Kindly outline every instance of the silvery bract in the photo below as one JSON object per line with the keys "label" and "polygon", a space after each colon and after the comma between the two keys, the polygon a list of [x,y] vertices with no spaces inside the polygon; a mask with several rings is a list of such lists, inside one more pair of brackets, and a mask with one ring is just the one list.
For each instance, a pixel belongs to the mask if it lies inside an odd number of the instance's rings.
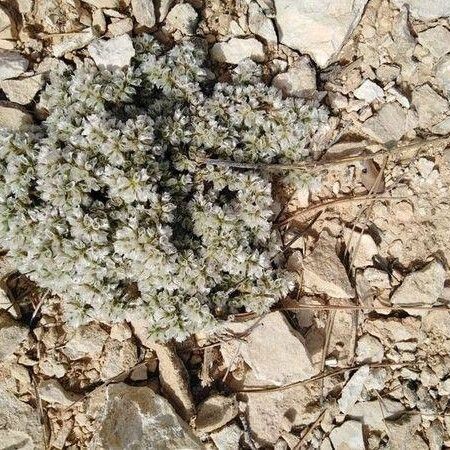
{"label": "silvery bract", "polygon": [[264,312],[293,287],[292,276],[273,265],[281,245],[271,225],[273,219],[271,182],[265,173],[204,165],[204,157],[249,162],[289,162],[303,159],[309,152],[305,149],[311,137],[326,119],[326,113],[315,105],[291,98],[283,100],[279,91],[260,82],[256,64],[247,62],[235,69],[231,82],[214,82],[210,71],[205,69],[205,52],[189,43],[181,44],[164,54],[154,39],[145,36],[135,40],[137,55],[128,69],[111,71],[97,69],[88,58],[75,70],[65,67],[53,74],[41,102],[50,114],[41,125],[24,131],[0,131],[0,158],[2,166],[0,189],[0,242],[19,271],[59,296],[68,319],[73,324],[94,320],[109,322],[137,318],[146,320],[155,339],[183,339],[191,333],[211,327],[223,316],[245,310]]}

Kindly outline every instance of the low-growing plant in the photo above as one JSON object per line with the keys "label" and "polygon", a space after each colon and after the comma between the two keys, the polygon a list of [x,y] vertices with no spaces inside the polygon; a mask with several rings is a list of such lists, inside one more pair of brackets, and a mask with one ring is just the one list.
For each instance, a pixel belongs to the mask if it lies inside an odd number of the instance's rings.
{"label": "low-growing plant", "polygon": [[326,112],[315,104],[292,98],[283,99],[280,91],[260,81],[257,65],[248,61],[234,69],[229,82],[216,82],[207,67],[205,51],[190,43],[182,43],[165,52],[149,35],[135,39],[136,54],[129,68],[113,70],[98,69],[88,57],[75,68],[64,66],[52,75],[40,102],[49,114],[41,124],[22,131],[2,130],[0,134],[0,243],[17,269],[61,298],[62,307],[70,324],[77,324],[93,320],[108,322],[144,319],[155,339],[183,339],[191,333],[209,328],[227,315],[246,310],[264,312],[293,287],[293,276],[276,266],[276,258],[280,250],[280,238],[271,228],[274,213],[271,180],[269,173],[215,166],[204,162],[208,157],[245,162],[295,162],[306,158],[310,139],[327,118]]}

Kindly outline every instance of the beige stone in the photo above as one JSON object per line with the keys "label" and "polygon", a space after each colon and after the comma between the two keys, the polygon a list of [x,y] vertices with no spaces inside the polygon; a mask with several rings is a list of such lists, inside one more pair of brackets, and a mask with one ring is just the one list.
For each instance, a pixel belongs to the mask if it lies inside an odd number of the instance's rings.
{"label": "beige stone", "polygon": [[5,80],[0,83],[0,86],[10,101],[23,105],[29,104],[43,87],[45,83],[45,78],[41,73],[30,77],[11,80]]}
{"label": "beige stone", "polygon": [[22,109],[17,105],[13,103],[7,102],[0,102],[0,127],[2,127],[14,130],[25,128],[33,123],[32,115]]}
{"label": "beige stone", "polygon": [[238,405],[235,397],[227,397],[220,395],[213,395],[199,405],[195,423],[196,424],[196,428],[203,432],[210,432],[219,429],[235,418],[238,413]]}

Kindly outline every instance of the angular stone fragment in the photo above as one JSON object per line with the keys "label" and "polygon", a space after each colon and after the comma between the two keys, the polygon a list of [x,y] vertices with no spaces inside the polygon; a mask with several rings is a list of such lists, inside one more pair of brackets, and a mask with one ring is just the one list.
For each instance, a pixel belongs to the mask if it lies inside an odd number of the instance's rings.
{"label": "angular stone fragment", "polygon": [[363,436],[362,431],[362,426],[360,422],[354,421],[346,421],[341,425],[337,427],[332,430],[329,437],[333,445],[334,450],[361,450],[365,448]]}
{"label": "angular stone fragment", "polygon": [[309,62],[307,58],[302,58],[297,64],[286,71],[275,76],[272,82],[273,85],[282,91],[284,95],[298,97],[309,97],[317,90],[316,81],[316,72]]}
{"label": "angular stone fragment", "polygon": [[101,328],[98,324],[94,323],[89,324],[78,327],[72,336],[61,350],[69,359],[74,360],[85,358],[98,359],[102,351],[105,343],[108,338],[108,333]]}
{"label": "angular stone fragment", "polygon": [[447,0],[393,0],[393,4],[399,8],[405,5],[407,5],[411,14],[414,18],[427,21],[428,20],[436,19],[442,17],[446,17],[450,16],[450,2]]}
{"label": "angular stone fragment", "polygon": [[442,89],[448,93],[450,93],[450,54],[442,58],[439,62],[437,66],[436,65],[435,78],[437,83]]}
{"label": "angular stone fragment", "polygon": [[0,428],[0,445],[2,449],[9,449],[28,450],[44,448],[43,429],[40,423],[39,416],[36,410],[26,403],[22,402],[0,385],[0,421],[2,425]]}
{"label": "angular stone fragment", "polygon": [[359,99],[363,100],[369,103],[373,102],[376,99],[382,99],[384,95],[383,89],[375,83],[369,80],[364,80],[363,82],[354,92],[355,97]]}
{"label": "angular stone fragment", "polygon": [[401,412],[405,410],[404,406],[399,402],[384,398],[381,403],[379,400],[360,402],[353,406],[349,413],[349,417],[361,422],[371,430],[382,431],[386,430],[385,420],[391,419]]}
{"label": "angular stone fragment", "polygon": [[273,43],[277,43],[277,37],[272,20],[265,15],[262,9],[258,4],[258,3],[254,1],[250,3],[248,11],[248,22],[250,31],[256,35],[259,36],[268,42]]}
{"label": "angular stone fragment", "polygon": [[195,9],[188,3],[182,3],[174,6],[167,15],[166,20],[166,24],[171,28],[178,30],[184,34],[189,35],[193,35],[197,26],[198,19],[198,15]]}
{"label": "angular stone fragment", "polygon": [[93,59],[98,67],[116,67],[121,68],[129,65],[132,58],[135,54],[132,41],[129,35],[125,34],[108,40],[97,40],[91,43],[88,47],[89,54]]}
{"label": "angular stone fragment", "polygon": [[150,28],[154,26],[156,22],[155,12],[154,5],[152,0],[131,0],[133,14],[136,20],[139,24]]}
{"label": "angular stone fragment", "polygon": [[203,449],[202,443],[192,432],[189,427],[175,412],[168,402],[162,397],[156,394],[149,387],[137,387],[129,386],[123,383],[109,385],[106,391],[105,405],[102,414],[98,419],[99,429],[95,448],[103,448],[127,450],[174,450],[185,449],[198,450]]}
{"label": "angular stone fragment", "polygon": [[0,5],[0,39],[5,39],[9,40],[16,39],[17,35],[17,30],[16,25],[10,14],[6,8]]}
{"label": "angular stone fragment", "polygon": [[348,414],[357,401],[361,394],[365,383],[368,378],[369,374],[369,366],[362,366],[353,374],[347,383],[342,390],[341,397],[338,401],[338,403],[340,410],[343,414]]}
{"label": "angular stone fragment", "polygon": [[354,297],[354,290],[350,283],[344,267],[338,257],[336,253],[334,240],[327,235],[321,235],[312,253],[304,259],[303,272],[303,287],[308,293],[325,294],[331,297],[345,299]]}
{"label": "angular stone fragment", "polygon": [[20,344],[26,339],[29,331],[25,326],[14,320],[10,314],[5,311],[0,311],[0,361],[4,360],[15,352]]}
{"label": "angular stone fragment", "polygon": [[54,44],[52,48],[52,52],[55,57],[62,57],[65,53],[80,49],[88,45],[95,37],[93,32],[90,28],[85,31],[78,33],[74,33],[64,37],[58,42]]}
{"label": "angular stone fragment", "polygon": [[2,127],[14,130],[25,128],[33,123],[33,119],[31,115],[14,104],[7,102],[0,102],[0,128]]}
{"label": "angular stone fragment", "polygon": [[195,425],[196,423],[196,428],[203,432],[210,432],[220,428],[232,420],[238,413],[238,405],[235,397],[227,397],[220,395],[215,395],[206,399],[203,403],[199,405]]}
{"label": "angular stone fragment", "polygon": [[[445,270],[440,262],[434,260],[421,269],[411,273],[406,276],[402,283],[393,294],[391,298],[392,305],[405,307],[414,306],[431,306],[436,302],[443,292],[445,279]],[[424,312],[412,309],[411,312],[414,315],[420,315]]]}
{"label": "angular stone fragment", "polygon": [[260,62],[264,60],[265,56],[262,43],[253,38],[244,39],[240,38],[233,38],[226,42],[219,42],[214,45],[211,50],[211,54],[212,58],[220,62],[224,62],[232,64],[237,64],[243,60],[249,58]]}
{"label": "angular stone fragment", "polygon": [[68,393],[61,385],[58,381],[53,379],[48,379],[50,380],[45,380],[39,383],[38,389],[39,395],[42,400],[51,404],[59,404],[65,406],[69,406],[81,397],[80,396],[73,394]]}
{"label": "angular stone fragment", "polygon": [[130,18],[125,18],[111,23],[108,27],[108,32],[111,37],[116,37],[121,36],[132,31],[133,29],[133,20]]}
{"label": "angular stone fragment", "polygon": [[107,8],[114,9],[120,7],[120,0],[82,0],[85,2],[92,5],[97,8]]}
{"label": "angular stone fragment", "polygon": [[237,424],[232,424],[210,434],[211,438],[218,449],[219,450],[235,450],[240,448],[240,440],[243,432]]}
{"label": "angular stone fragment", "polygon": [[378,254],[378,248],[373,238],[368,234],[361,234],[348,228],[344,229],[344,239],[351,256],[351,264],[357,268],[361,268],[369,266],[373,264],[373,257]]}
{"label": "angular stone fragment", "polygon": [[337,1],[331,0],[313,1],[307,2],[295,0],[275,0],[276,20],[281,43],[298,51],[309,54],[320,67],[326,67],[338,53],[358,23],[368,0],[341,0]]}
{"label": "angular stone fragment", "polygon": [[128,340],[121,342],[111,339],[106,342],[104,349],[104,354],[101,366],[101,375],[102,379],[107,380],[117,376],[123,373],[127,373],[130,369],[136,365],[138,361],[137,349],[132,341]]}
{"label": "angular stone fragment", "polygon": [[385,104],[374,116],[373,116],[360,125],[361,131],[378,142],[385,143],[392,141],[399,141],[407,131],[407,112],[396,102]]}
{"label": "angular stone fragment", "polygon": [[446,28],[442,26],[435,26],[437,27],[430,28],[418,34],[418,40],[421,45],[429,50],[432,55],[439,59],[446,54],[450,52],[450,31]]}
{"label": "angular stone fragment", "polygon": [[[250,385],[281,385],[296,381],[308,379],[316,373],[304,344],[303,337],[291,327],[285,317],[279,312],[273,312],[264,317],[254,328],[244,341],[230,340],[222,344],[221,351],[226,366],[232,368],[236,358],[240,356],[251,369],[246,378],[246,383]],[[244,333],[252,326],[252,322],[226,324],[227,331],[235,333]]]}
{"label": "angular stone fragment", "polygon": [[417,111],[419,120],[419,126],[423,128],[427,128],[439,122],[448,111],[449,109],[449,105],[448,101],[439,95],[427,84],[425,84],[415,89],[412,94],[412,104]]}
{"label": "angular stone fragment", "polygon": [[0,81],[8,79],[17,77],[26,71],[28,67],[28,60],[26,59],[17,52],[5,50],[0,50]]}
{"label": "angular stone fragment", "polygon": [[45,78],[43,74],[39,74],[30,77],[12,80],[5,80],[0,83],[0,86],[10,101],[23,105],[29,104],[45,84]]}
{"label": "angular stone fragment", "polygon": [[383,346],[379,340],[375,337],[369,334],[365,334],[358,339],[356,351],[356,361],[359,363],[374,363],[381,362],[384,357],[384,350]]}
{"label": "angular stone fragment", "polygon": [[159,22],[163,21],[166,17],[174,1],[175,0],[161,0],[159,1],[159,5],[158,14],[159,12],[158,20]]}

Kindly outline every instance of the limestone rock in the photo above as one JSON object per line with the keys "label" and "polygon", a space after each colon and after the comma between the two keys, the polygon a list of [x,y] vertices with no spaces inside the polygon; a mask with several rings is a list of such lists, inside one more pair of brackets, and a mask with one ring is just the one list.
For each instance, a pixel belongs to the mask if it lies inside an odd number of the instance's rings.
{"label": "limestone rock", "polygon": [[377,99],[382,99],[384,95],[383,89],[375,83],[370,80],[366,79],[354,92],[355,98],[366,101],[368,103],[370,103]]}
{"label": "limestone rock", "polygon": [[182,448],[195,450],[204,448],[202,444],[189,428],[187,424],[181,420],[167,401],[162,397],[156,394],[149,387],[134,387],[121,383],[107,386],[105,404],[102,417],[98,418],[99,428],[97,439],[97,447],[126,450],[177,450]]}
{"label": "limestone rock", "polygon": [[414,415],[406,414],[394,421],[386,421],[388,427],[389,441],[390,448],[401,450],[428,450],[429,448],[425,442],[416,432],[421,424],[421,415]]}
{"label": "limestone rock", "polygon": [[418,34],[418,39],[419,43],[430,51],[430,53],[438,59],[450,52],[450,31],[446,28],[442,26],[437,26],[433,28],[430,28]]}
{"label": "limestone rock", "polygon": [[95,37],[93,30],[89,29],[79,33],[74,33],[64,37],[57,42],[53,44],[52,52],[55,57],[62,57],[66,53],[82,48],[88,45]]}
{"label": "limestone rock", "polygon": [[276,20],[281,43],[298,51],[309,54],[320,67],[326,67],[333,59],[341,49],[345,42],[359,22],[367,0],[341,0],[337,2],[330,0],[311,2],[301,2],[297,0],[275,0]]}
{"label": "limestone rock", "polygon": [[429,85],[425,84],[415,89],[412,94],[412,105],[417,109],[419,121],[419,126],[423,128],[427,128],[439,122],[448,111],[449,107],[448,101],[436,93]]}
{"label": "limestone rock", "polygon": [[226,426],[219,430],[210,434],[210,436],[216,446],[218,450],[235,450],[242,447],[240,445],[240,440],[243,433],[239,426],[235,424],[230,424],[232,425]]}
{"label": "limestone rock", "polygon": [[232,64],[237,64],[244,59],[249,58],[259,62],[263,61],[265,57],[263,46],[259,41],[253,38],[244,39],[242,38],[232,38],[226,42],[219,42],[214,45],[211,50],[211,54],[212,58],[220,62],[224,62]]}
{"label": "limestone rock", "polygon": [[334,428],[331,432],[329,436],[333,446],[334,450],[360,450],[365,448],[362,430],[362,426],[360,422],[354,421],[347,421],[338,427]]}
{"label": "limestone rock", "polygon": [[248,11],[248,23],[250,31],[254,34],[261,37],[266,41],[270,43],[277,43],[277,36],[271,19],[265,15],[262,8],[258,4],[258,3],[254,1],[250,3]]}
{"label": "limestone rock", "polygon": [[11,449],[28,450],[44,448],[43,430],[40,424],[39,417],[37,411],[27,404],[19,400],[11,393],[0,386],[0,421],[2,425],[0,429],[0,445],[2,449]]}
{"label": "limestone rock", "polygon": [[[421,269],[407,275],[400,286],[396,290],[391,297],[391,301],[393,305],[405,307],[417,305],[426,306],[430,306],[434,304],[442,294],[444,288],[445,274],[445,270],[441,263],[434,260]],[[418,310],[412,310],[414,316],[423,314]]]}
{"label": "limestone rock", "polygon": [[23,110],[17,105],[13,103],[5,102],[0,102],[0,127],[16,130],[27,127],[33,123],[33,119],[31,115],[27,112]]}
{"label": "limestone rock", "polygon": [[282,91],[284,95],[298,97],[309,97],[317,90],[316,81],[316,72],[309,62],[307,58],[302,58],[297,64],[286,71],[275,76],[272,82],[273,85]]}
{"label": "limestone rock", "polygon": [[108,34],[112,37],[118,37],[130,32],[133,30],[133,21],[131,18],[127,17],[127,18],[122,19],[112,22],[108,27]]}
{"label": "limestone rock", "polygon": [[202,404],[199,405],[196,420],[196,428],[203,432],[210,432],[219,429],[235,418],[238,413],[238,405],[235,397],[227,397],[220,395],[213,395],[205,400]]}
{"label": "limestone rock", "polygon": [[69,359],[74,360],[85,358],[98,359],[101,354],[105,343],[108,338],[108,333],[101,328],[98,324],[94,323],[80,326],[75,331],[72,336],[61,350]]}
{"label": "limestone rock", "polygon": [[381,362],[384,357],[384,350],[383,346],[379,340],[375,337],[369,334],[365,334],[358,339],[356,351],[356,361],[359,363],[374,363]]}
{"label": "limestone rock", "polygon": [[166,17],[174,1],[175,0],[161,0],[159,1],[159,5],[158,14],[159,12],[158,20],[159,22],[163,21]]}
{"label": "limestone rock", "polygon": [[362,366],[353,374],[347,383],[342,390],[341,397],[338,401],[338,403],[340,410],[343,414],[348,414],[359,398],[362,392],[365,383],[368,378],[370,369],[369,370],[369,366]]}
{"label": "limestone rock", "polygon": [[15,320],[12,317],[7,311],[0,311],[0,361],[4,361],[6,358],[14,353],[22,342],[26,339],[29,331],[26,327]]}
{"label": "limestone rock", "polygon": [[65,406],[69,406],[79,398],[80,396],[68,393],[61,385],[58,381],[53,379],[48,379],[50,380],[45,380],[39,383],[38,390],[40,398],[44,401],[53,404],[59,404]]}
{"label": "limestone rock", "polygon": [[129,65],[132,58],[135,54],[132,41],[129,35],[125,34],[108,40],[100,39],[102,40],[96,40],[87,47],[90,55],[93,59],[98,67],[102,66],[105,67],[117,67],[121,68]]}
{"label": "limestone rock", "polygon": [[436,19],[442,17],[446,17],[450,16],[450,3],[446,0],[393,0],[393,4],[399,8],[407,4],[411,14],[414,18],[422,20],[429,20]]}
{"label": "limestone rock", "polygon": [[85,2],[92,5],[97,8],[108,8],[112,9],[119,8],[120,6],[120,0],[82,0]]}
{"label": "limestone rock", "polygon": [[112,339],[107,341],[104,348],[104,356],[101,365],[101,375],[102,379],[106,380],[110,379],[130,370],[134,366],[138,363],[137,347],[129,340],[121,342]]}
{"label": "limestone rock", "polygon": [[198,20],[198,15],[195,9],[188,3],[182,3],[174,6],[167,15],[166,20],[166,24],[171,28],[178,30],[184,34],[189,35],[193,35],[196,29]]}
{"label": "limestone rock", "polygon": [[325,294],[331,297],[345,299],[354,297],[354,291],[349,281],[344,267],[338,257],[336,253],[334,240],[327,235],[321,235],[317,244],[312,253],[304,259],[303,284],[304,288],[307,292]]}
{"label": "limestone rock", "polygon": [[357,268],[363,268],[373,264],[373,257],[378,254],[378,249],[376,244],[372,237],[368,234],[361,234],[348,228],[344,229],[344,239],[351,256],[351,264]]}
{"label": "limestone rock", "polygon": [[150,28],[154,26],[156,22],[155,12],[154,7],[153,0],[131,0],[133,14],[136,20],[139,24]]}
{"label": "limestone rock", "polygon": [[[236,356],[240,356],[251,369],[246,379],[246,384],[253,385],[281,385],[296,381],[308,379],[315,374],[315,370],[310,359],[310,355],[305,348],[303,337],[291,327],[281,312],[273,312],[264,317],[249,334],[244,341],[230,340],[221,344],[221,351],[226,367],[231,367],[232,363],[236,360]],[[227,331],[235,333],[244,333],[255,323],[251,321],[243,323],[231,323],[226,325]]]}
{"label": "limestone rock", "polygon": [[12,80],[5,80],[0,83],[0,86],[10,101],[23,105],[29,104],[40,90],[41,90],[45,83],[44,75],[38,74],[30,77]]}
{"label": "limestone rock", "polygon": [[447,93],[450,93],[450,54],[441,59],[436,67],[436,71],[435,75],[436,81],[444,91],[447,91]]}
{"label": "limestone rock", "polygon": [[373,116],[364,122],[360,127],[362,132],[378,142],[383,143],[394,141],[399,141],[408,130],[409,127],[407,121],[407,112],[402,108],[400,104],[396,102],[386,104]]}
{"label": "limestone rock", "polygon": [[386,430],[385,420],[393,418],[405,409],[403,405],[399,402],[384,398],[381,404],[379,400],[360,402],[353,406],[349,414],[350,418],[360,421],[371,430],[382,431]]}
{"label": "limestone rock", "polygon": [[0,39],[5,39],[9,40],[16,39],[17,35],[17,30],[16,25],[10,14],[6,8],[0,5]]}
{"label": "limestone rock", "polygon": [[0,81],[8,79],[17,77],[26,71],[28,67],[28,60],[26,59],[17,52],[5,50],[0,50]]}

